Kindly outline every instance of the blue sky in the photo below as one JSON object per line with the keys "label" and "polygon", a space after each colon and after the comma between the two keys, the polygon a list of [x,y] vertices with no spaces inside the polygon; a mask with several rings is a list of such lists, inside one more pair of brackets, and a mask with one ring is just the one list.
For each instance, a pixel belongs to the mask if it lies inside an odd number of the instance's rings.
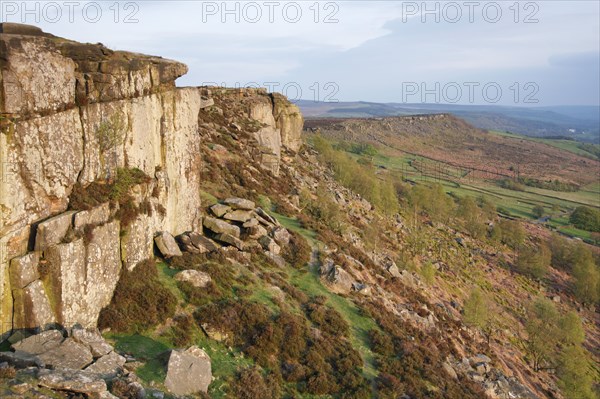
{"label": "blue sky", "polygon": [[[349,101],[359,100],[378,102],[432,102],[516,105],[596,105],[600,103],[600,1],[538,1],[534,2],[480,1],[470,6],[464,1],[449,2],[365,1],[230,2],[174,1],[102,2],[79,2],[70,6],[63,2],[30,2],[28,15],[20,2],[2,1],[2,20],[35,24],[56,35],[88,42],[101,42],[111,48],[160,55],[187,63],[191,71],[178,81],[178,85],[198,85],[207,83],[269,86],[294,98]],[[97,16],[96,4],[101,4],[102,16]],[[56,12],[56,5],[62,6],[60,17]],[[68,7],[73,11],[70,22]]]}

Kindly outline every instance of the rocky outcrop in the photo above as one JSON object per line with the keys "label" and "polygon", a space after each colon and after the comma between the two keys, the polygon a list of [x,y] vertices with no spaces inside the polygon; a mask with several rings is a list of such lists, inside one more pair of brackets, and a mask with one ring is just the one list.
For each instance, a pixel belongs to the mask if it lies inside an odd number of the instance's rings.
{"label": "rocky outcrop", "polygon": [[[184,64],[162,58],[111,50],[100,44],[82,44],[47,34],[35,27],[4,23],[0,27],[0,114],[0,160],[2,176],[0,185],[0,337],[14,328],[45,327],[53,322],[94,326],[100,309],[109,302],[122,267],[132,271],[138,263],[153,256],[154,238],[158,232],[167,231],[175,236],[202,228],[200,192],[200,152],[205,132],[217,134],[224,129],[249,136],[250,162],[278,174],[282,151],[298,151],[303,119],[297,108],[280,95],[271,95],[260,89],[175,88],[175,80],[188,71]],[[130,189],[134,207],[146,209],[125,223],[120,222],[118,209],[106,201],[87,208],[74,208],[71,199],[75,187],[88,187],[93,183],[115,183],[119,169],[134,169],[144,172],[148,180]],[[231,203],[226,205],[230,220],[246,222],[243,212],[249,205]],[[202,252],[216,250],[215,242],[198,238],[187,246]],[[241,227],[232,226],[221,232],[238,239]],[[225,243],[240,244],[224,235]]]}

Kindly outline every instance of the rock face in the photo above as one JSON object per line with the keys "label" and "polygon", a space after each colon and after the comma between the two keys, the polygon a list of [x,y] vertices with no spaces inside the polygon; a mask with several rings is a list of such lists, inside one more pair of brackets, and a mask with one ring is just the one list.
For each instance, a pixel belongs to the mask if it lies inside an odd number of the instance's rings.
{"label": "rock face", "polygon": [[[52,36],[35,27],[16,24],[0,24],[0,47],[3,51],[0,66],[0,157],[2,168],[0,189],[0,339],[14,328],[44,328],[55,321],[68,327],[78,322],[87,327],[95,326],[99,310],[109,302],[122,266],[133,271],[138,263],[153,256],[154,238],[157,232],[167,231],[175,236],[202,229],[200,190],[201,174],[200,155],[205,129],[216,130],[216,126],[201,126],[201,116],[219,105],[208,88],[175,88],[175,80],[187,72],[185,64],[161,58],[111,50],[100,44],[83,44]],[[299,110],[282,96],[256,89],[222,90],[219,95],[232,96],[232,104],[249,124],[235,127],[252,135],[256,157],[249,161],[278,174],[282,151],[298,151],[303,120]],[[115,209],[107,201],[90,208],[73,208],[70,198],[75,186],[114,180],[119,168],[138,169],[148,176],[148,182],[134,187],[131,193],[135,205],[148,209],[126,224],[118,222]],[[232,202],[214,210],[219,218],[232,210],[232,220],[246,222],[243,211],[254,209],[250,200]],[[203,227],[240,239],[241,227],[209,221]],[[219,247],[210,240],[197,239],[188,249],[203,252],[214,251]]]}
{"label": "rock face", "polygon": [[184,351],[180,350],[175,350],[171,352],[167,368],[167,375],[165,381],[165,387],[172,393],[176,395],[188,395],[200,392],[206,393],[212,380],[211,363],[210,359],[206,353],[200,348],[194,346]]}

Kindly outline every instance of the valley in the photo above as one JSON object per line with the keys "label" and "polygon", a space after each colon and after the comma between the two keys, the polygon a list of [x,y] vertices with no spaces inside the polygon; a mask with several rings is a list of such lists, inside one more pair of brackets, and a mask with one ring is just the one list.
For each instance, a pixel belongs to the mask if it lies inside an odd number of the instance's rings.
{"label": "valley", "polygon": [[[440,183],[446,192],[459,196],[485,197],[495,204],[503,216],[536,221],[540,219],[531,212],[537,204],[546,208],[545,219],[539,222],[567,236],[580,238],[594,244],[599,244],[590,232],[575,228],[569,224],[569,215],[578,206],[589,206],[600,209],[600,162],[593,154],[578,147],[576,142],[561,140],[540,139],[479,130],[452,116],[443,114],[436,116],[414,116],[368,119],[308,119],[305,125],[307,129],[339,142],[371,144],[377,149],[376,154],[366,156],[373,165],[379,169],[377,173],[382,177],[413,182]],[[500,182],[505,179],[516,180],[520,177],[544,181],[558,181],[576,184],[577,191],[559,191],[522,185],[517,190],[503,187]],[[365,156],[348,151],[349,155],[358,160]],[[424,125],[431,129],[425,132]]]}

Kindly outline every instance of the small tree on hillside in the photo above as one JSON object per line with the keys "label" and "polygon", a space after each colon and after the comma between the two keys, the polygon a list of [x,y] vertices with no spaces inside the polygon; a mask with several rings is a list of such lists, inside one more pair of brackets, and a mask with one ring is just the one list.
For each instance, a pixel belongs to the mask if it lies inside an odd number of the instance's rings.
{"label": "small tree on hillside", "polygon": [[499,241],[513,249],[518,249],[523,243],[525,239],[526,235],[525,229],[523,227],[519,222],[511,220],[502,219],[496,223],[492,232],[492,238]]}
{"label": "small tree on hillside", "polygon": [[532,361],[532,365],[535,371],[539,371],[543,365],[548,364],[552,361],[556,352],[556,347],[561,336],[559,328],[559,314],[553,303],[546,298],[540,297],[533,302],[528,311],[526,325],[525,325],[528,336],[526,343],[527,349]]}
{"label": "small tree on hillside", "polygon": [[478,287],[471,291],[470,295],[465,302],[463,310],[464,321],[467,325],[481,329],[485,336],[489,345],[492,336],[495,330],[495,323],[492,314],[489,301],[485,297],[483,291]]}
{"label": "small tree on hillside", "polygon": [[584,349],[579,345],[575,345],[564,348],[560,356],[557,369],[557,374],[559,378],[558,384],[563,394],[570,399],[596,399],[599,397],[593,392],[594,378],[590,368],[590,364]]}
{"label": "small tree on hillside", "polygon": [[551,258],[550,251],[546,245],[543,244],[537,247],[531,247],[525,246],[520,249],[515,266],[519,272],[530,276],[539,279],[543,278],[547,272],[550,264]]}
{"label": "small tree on hillside", "polygon": [[543,206],[538,204],[539,205],[535,205],[532,210],[533,215],[537,218],[540,218],[544,216],[545,212],[545,210]]}

